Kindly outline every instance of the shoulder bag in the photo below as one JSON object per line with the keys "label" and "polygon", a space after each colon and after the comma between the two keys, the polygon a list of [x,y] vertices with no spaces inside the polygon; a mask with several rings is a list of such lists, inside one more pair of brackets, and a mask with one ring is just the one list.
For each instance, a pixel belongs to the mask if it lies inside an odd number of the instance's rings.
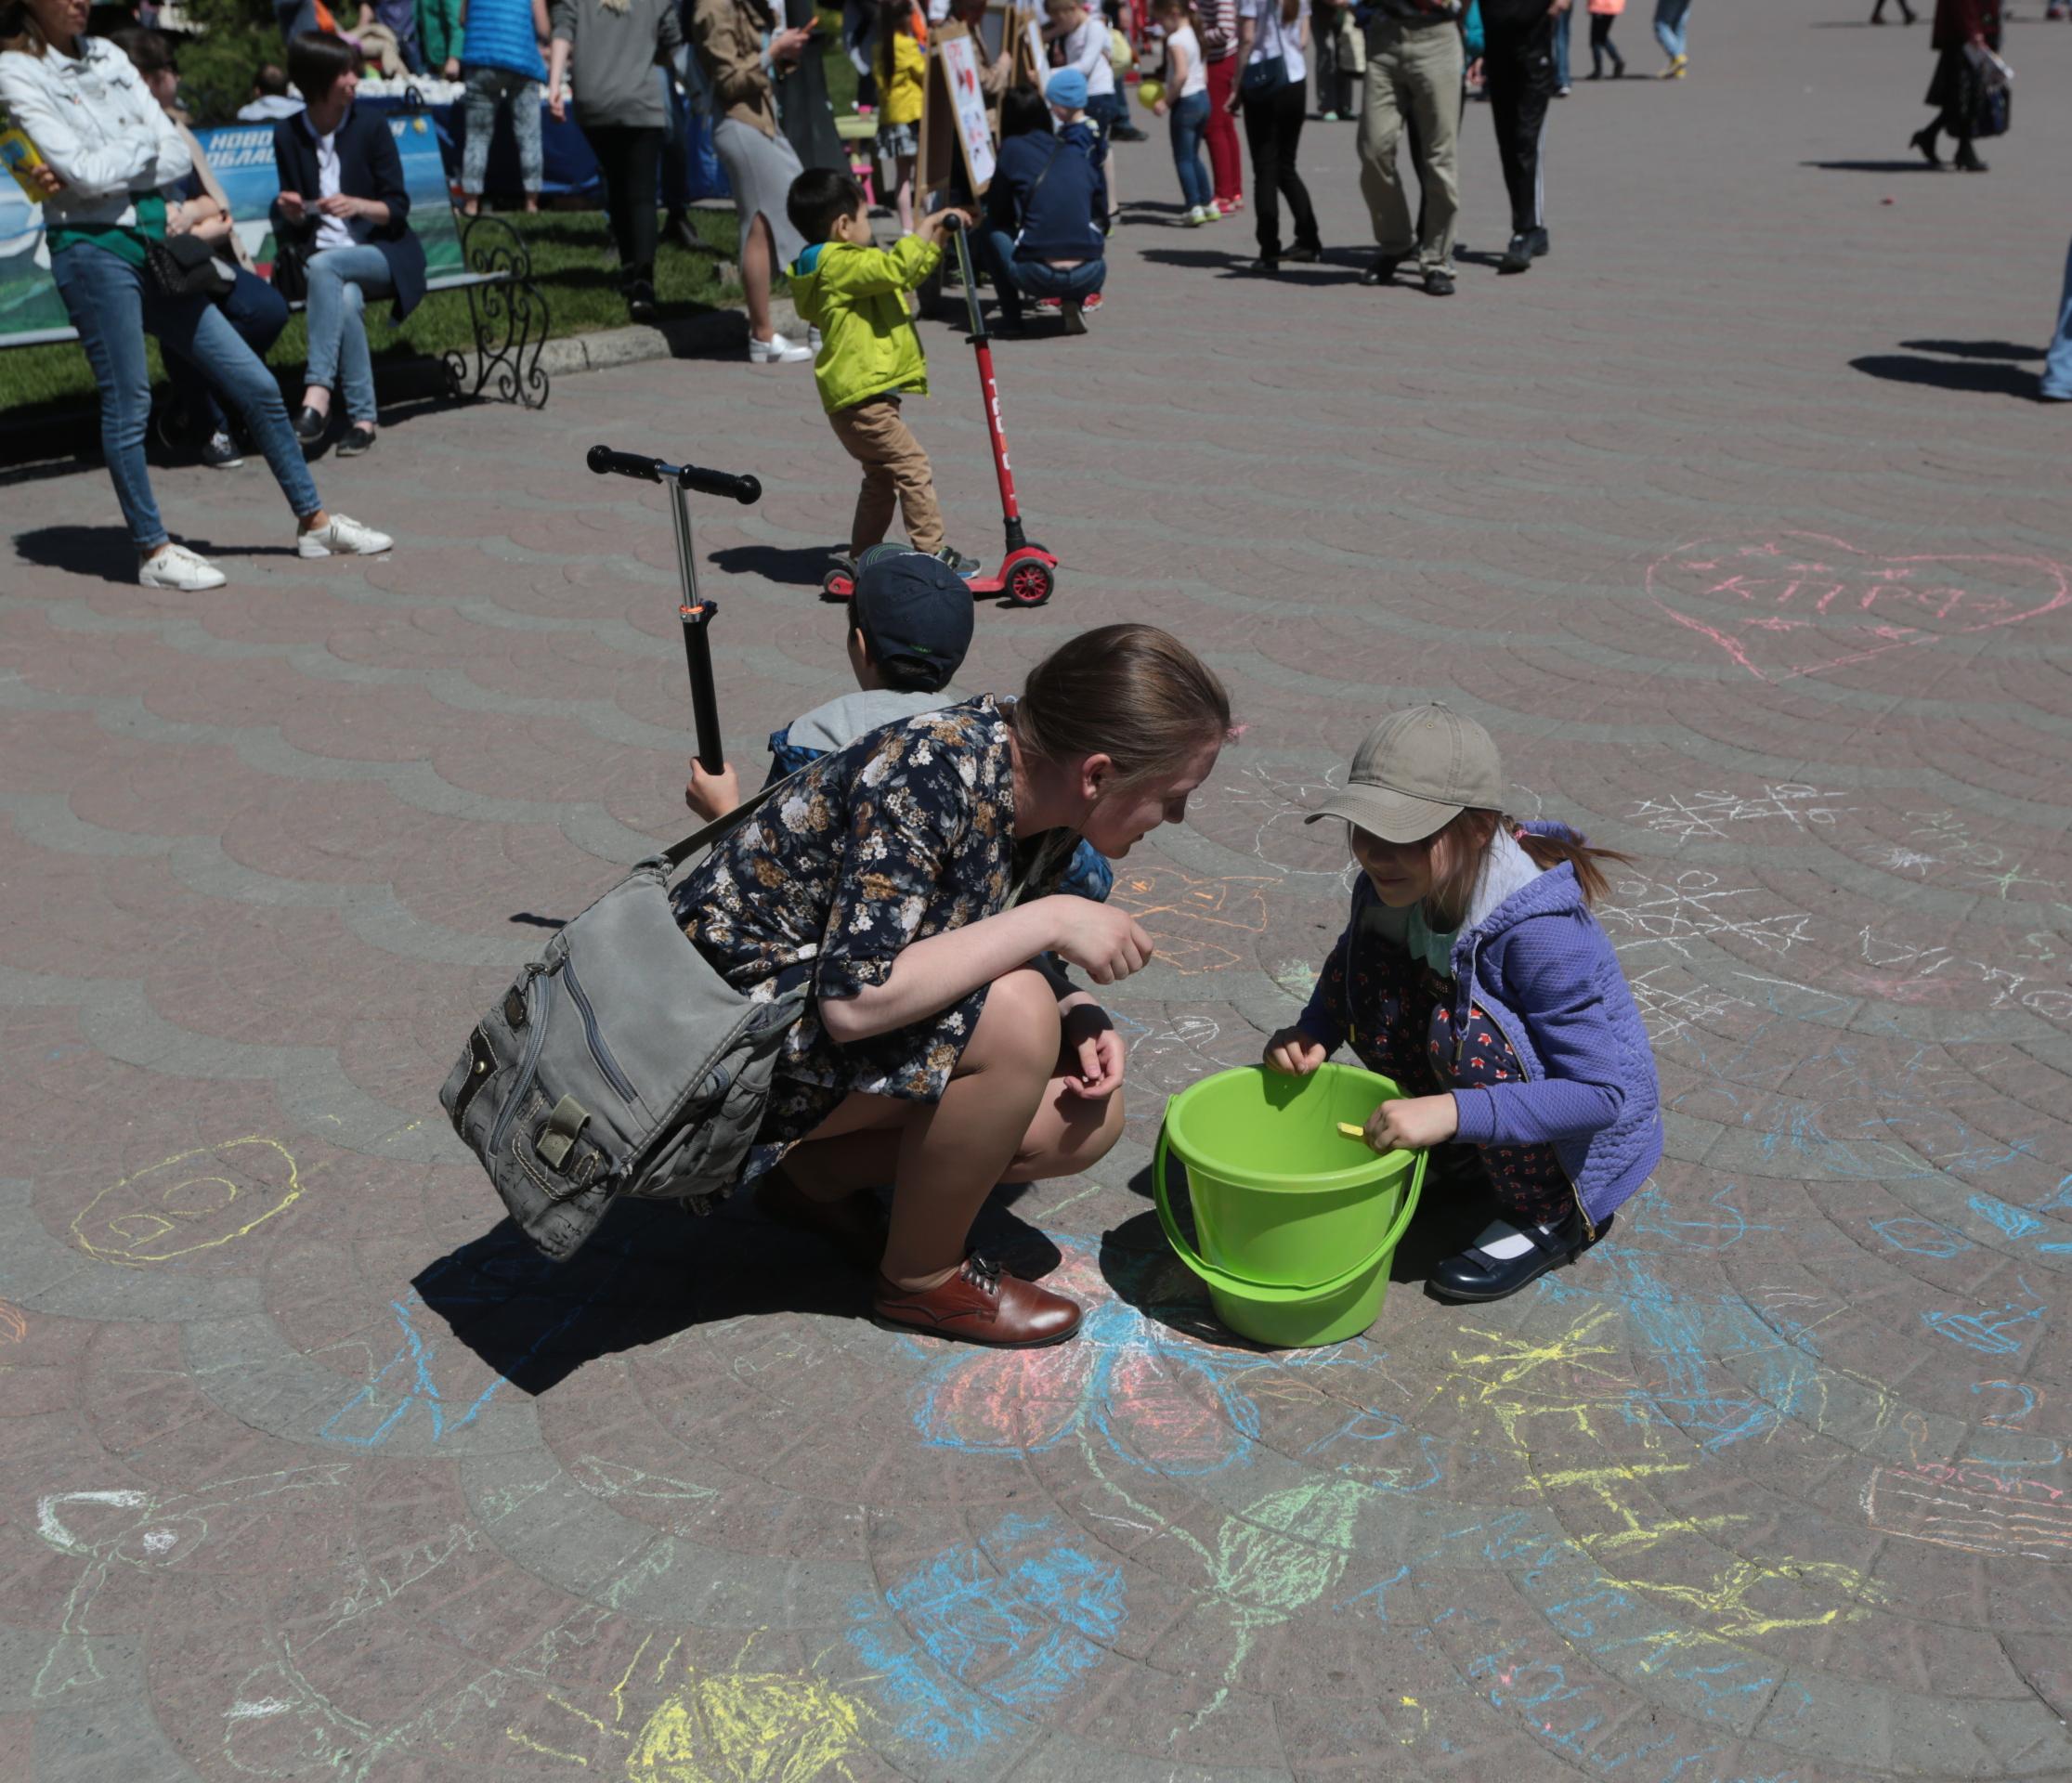
{"label": "shoulder bag", "polygon": [[778,1049],[808,998],[804,986],[769,1001],[755,1001],[728,985],[684,933],[671,908],[668,884],[682,865],[791,782],[787,778],[762,789],[728,814],[633,868],[624,879],[561,929],[476,1025],[439,1097],[455,1131],[483,1165],[512,1218],[543,1255],[563,1261],[582,1245],[619,1195],[680,1200],[700,1214],[731,1190],[762,1119]]}

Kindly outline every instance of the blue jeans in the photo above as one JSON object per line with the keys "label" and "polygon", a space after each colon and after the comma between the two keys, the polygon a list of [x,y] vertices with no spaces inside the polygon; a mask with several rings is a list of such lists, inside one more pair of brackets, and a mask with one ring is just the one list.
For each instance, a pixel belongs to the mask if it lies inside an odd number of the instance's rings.
{"label": "blue jeans", "polygon": [[350,422],[372,423],[377,418],[371,354],[362,319],[366,299],[395,294],[386,258],[371,244],[319,252],[308,260],[306,312],[308,348],[306,382],[337,391],[342,381],[345,412]]}
{"label": "blue jeans", "polygon": [[[269,284],[240,266],[232,292],[218,301],[217,306],[253,353],[262,360],[287,324],[290,313],[286,300]],[[202,372],[179,354],[166,353],[165,367],[176,412],[212,436],[227,429],[227,419]]]}
{"label": "blue jeans", "polygon": [[2072,251],[2068,251],[2067,260],[2056,332],[2048,352],[2039,393],[2048,399],[2072,401]]}
{"label": "blue jeans", "polygon": [[1094,127],[1097,140],[1093,159],[1096,165],[1103,165],[1110,140],[1115,128],[1127,124],[1127,101],[1119,94],[1112,93],[1089,97],[1085,110],[1088,120]]}
{"label": "blue jeans", "polygon": [[1686,20],[1692,0],[1657,0],[1654,20],[1655,34],[1665,55],[1675,58],[1685,54],[1688,35]]}
{"label": "blue jeans", "polygon": [[52,256],[52,274],[97,379],[101,397],[101,435],[105,459],[132,539],[141,552],[154,552],[168,537],[149,482],[144,449],[150,410],[150,384],[143,337],[149,330],[169,352],[188,360],[237,409],[299,520],[317,513],[322,506],[285,411],[277,382],[218,308],[202,297],[165,298],[150,286],[142,269],[89,242],[63,247]]}
{"label": "blue jeans", "polygon": [[1566,90],[1571,86],[1570,61],[1570,50],[1573,10],[1572,7],[1554,19],[1553,40],[1555,84],[1557,90]]}
{"label": "blue jeans", "polygon": [[1200,154],[1209,115],[1209,97],[1205,90],[1171,103],[1168,117],[1171,147],[1185,204],[1191,209],[1208,205],[1213,198],[1213,185]]}
{"label": "blue jeans", "polygon": [[1056,267],[1042,260],[1016,260],[1013,238],[1004,231],[982,226],[977,234],[977,244],[993,281],[1002,319],[1012,326],[1023,321],[1023,297],[1082,298],[1103,289],[1106,270],[1104,259],[1092,259],[1074,267]]}

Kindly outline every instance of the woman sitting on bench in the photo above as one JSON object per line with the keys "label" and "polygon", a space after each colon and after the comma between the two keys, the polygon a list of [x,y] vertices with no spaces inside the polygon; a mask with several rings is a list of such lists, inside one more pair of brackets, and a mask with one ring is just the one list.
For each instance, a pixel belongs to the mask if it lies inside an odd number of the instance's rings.
{"label": "woman sitting on bench", "polygon": [[281,189],[272,210],[277,239],[306,253],[308,358],[304,397],[294,430],[308,450],[320,447],[332,423],[332,393],[342,379],[348,430],[337,448],[340,458],[364,453],[374,443],[377,416],[371,361],[361,314],[369,298],[393,297],[395,320],[400,322],[425,294],[427,257],[408,224],[409,202],[394,137],[383,116],[355,110],[358,58],[339,37],[310,32],[295,37],[288,51],[289,75],[306,100],[305,111],[275,125],[275,162]]}

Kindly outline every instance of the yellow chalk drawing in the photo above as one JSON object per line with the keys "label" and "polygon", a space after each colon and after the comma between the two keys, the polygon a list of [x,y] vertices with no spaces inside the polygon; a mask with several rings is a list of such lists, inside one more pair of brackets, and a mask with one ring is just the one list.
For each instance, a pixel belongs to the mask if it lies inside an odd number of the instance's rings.
{"label": "yellow chalk drawing", "polygon": [[654,1711],[640,1733],[626,1766],[627,1783],[812,1783],[823,1777],[849,1777],[846,1760],[859,1742],[860,1707],[852,1699],[811,1679],[780,1674],[692,1674],[686,1684]]}
{"label": "yellow chalk drawing", "polygon": [[528,1751],[634,1783],[854,1783],[849,1761],[860,1750],[866,1709],[861,1702],[809,1676],[779,1672],[747,1672],[740,1668],[755,1640],[751,1635],[727,1672],[706,1672],[678,1659],[680,1636],[651,1657],[658,1637],[645,1635],[606,1698],[608,1713],[593,1713],[553,1689],[528,1713],[529,1726],[515,1724],[505,1728],[506,1739]]}
{"label": "yellow chalk drawing", "polygon": [[294,1158],[276,1139],[249,1136],[177,1154],[100,1191],[72,1222],[71,1232],[83,1250],[102,1260],[124,1266],[148,1266],[219,1246],[243,1237],[298,1200],[303,1191]]}
{"label": "yellow chalk drawing", "polygon": [[25,1339],[28,1319],[22,1309],[9,1302],[0,1301],[0,1341],[19,1343]]}
{"label": "yellow chalk drawing", "polygon": [[1836,1605],[1814,1613],[1768,1616],[1750,1604],[1750,1596],[1765,1585],[1806,1590],[1822,1585],[1859,1606],[1880,1606],[1889,1600],[1885,1590],[1858,1569],[1841,1563],[1798,1561],[1787,1558],[1775,1564],[1743,1560],[1718,1572],[1708,1586],[1690,1586],[1632,1579],[1615,1579],[1610,1581],[1622,1590],[1664,1596],[1715,1622],[1710,1636],[1697,1631],[1658,1637],[1665,1643],[1693,1644],[1714,1637],[1724,1641],[1754,1637],[1786,1630],[1831,1625],[1864,1619],[1870,1608]]}

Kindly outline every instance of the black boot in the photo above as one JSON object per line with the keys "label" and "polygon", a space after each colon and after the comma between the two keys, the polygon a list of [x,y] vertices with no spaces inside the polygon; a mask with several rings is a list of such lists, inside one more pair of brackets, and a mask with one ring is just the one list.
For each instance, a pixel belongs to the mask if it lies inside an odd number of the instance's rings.
{"label": "black boot", "polygon": [[1920,152],[1931,167],[1941,168],[1944,164],[1935,151],[1935,147],[1938,126],[1932,124],[1909,137],[1909,144]]}

